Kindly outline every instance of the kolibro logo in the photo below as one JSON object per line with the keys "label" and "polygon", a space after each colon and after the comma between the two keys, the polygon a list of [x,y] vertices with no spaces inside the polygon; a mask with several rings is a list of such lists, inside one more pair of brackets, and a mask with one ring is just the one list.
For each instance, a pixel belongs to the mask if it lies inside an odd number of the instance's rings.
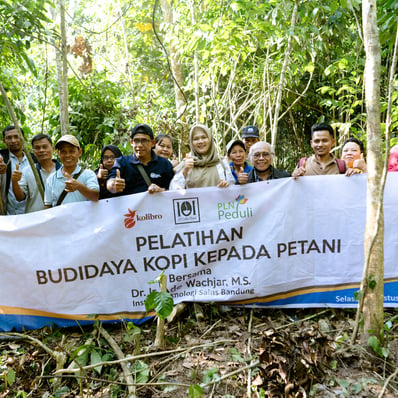
{"label": "kolibro logo", "polygon": [[124,214],[125,220],[124,218],[124,223],[125,227],[129,229],[134,227],[136,225],[137,221],[143,221],[158,220],[163,218],[164,217],[160,214],[156,214],[148,213],[142,216],[138,215],[136,210],[134,210],[128,209],[128,213]]}
{"label": "kolibro logo", "polygon": [[225,219],[236,219],[252,217],[253,215],[252,208],[246,206],[243,210],[239,208],[240,205],[244,205],[248,202],[248,198],[243,195],[238,195],[234,201],[226,202],[220,202],[217,204],[218,214],[218,220]]}

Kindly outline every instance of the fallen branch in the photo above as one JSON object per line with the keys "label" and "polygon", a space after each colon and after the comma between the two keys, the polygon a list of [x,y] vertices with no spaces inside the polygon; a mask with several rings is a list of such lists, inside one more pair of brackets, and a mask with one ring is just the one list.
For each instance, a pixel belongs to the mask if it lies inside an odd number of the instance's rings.
{"label": "fallen branch", "polygon": [[396,368],[396,370],[387,378],[379,395],[378,394],[378,398],[382,398],[383,397],[390,382],[398,376],[398,368]]}
{"label": "fallen branch", "polygon": [[146,358],[157,356],[168,355],[174,353],[188,352],[197,349],[209,347],[214,345],[223,344],[229,342],[236,342],[236,340],[219,340],[214,342],[196,346],[188,347],[172,350],[163,351],[145,354],[136,355],[132,356],[128,356],[122,359],[110,361],[99,362],[95,364],[91,365],[87,365],[78,369],[60,369],[54,372],[54,376],[60,373],[74,373],[81,370],[86,370],[95,368],[99,366],[107,366],[129,361],[133,361],[137,359]]}
{"label": "fallen branch", "polygon": [[[134,381],[132,377],[131,373],[126,362],[124,361],[120,363],[126,383],[127,387],[128,385],[129,396],[133,398],[136,397],[136,391],[134,385]],[[108,332],[101,326],[98,329],[101,334],[112,348],[118,359],[122,360],[126,359],[122,351],[116,342]]]}
{"label": "fallen branch", "polygon": [[54,359],[55,359],[56,363],[56,370],[62,369],[62,368],[65,364],[67,359],[67,355],[63,352],[56,351],[51,349],[46,345],[39,340],[34,337],[24,334],[18,333],[14,333],[10,332],[12,333],[2,333],[1,336],[11,336],[15,337],[19,339],[29,340],[34,343],[40,347]]}
{"label": "fallen branch", "polygon": [[156,382],[138,383],[134,383],[129,384],[121,381],[105,379],[93,377],[84,376],[68,375],[44,375],[40,376],[37,376],[37,379],[49,379],[58,378],[60,379],[65,378],[83,379],[89,381],[99,382],[107,384],[112,384],[124,386],[144,387],[149,386],[168,386],[185,387],[189,387],[190,384],[181,383],[165,382]]}
{"label": "fallen branch", "polygon": [[259,359],[258,361],[257,359],[256,361],[242,368],[238,369],[223,376],[214,380],[209,381],[208,383],[204,383],[200,384],[200,387],[204,388],[205,387],[215,384],[230,377],[235,375],[236,374],[240,373],[252,368],[257,367],[260,363]]}

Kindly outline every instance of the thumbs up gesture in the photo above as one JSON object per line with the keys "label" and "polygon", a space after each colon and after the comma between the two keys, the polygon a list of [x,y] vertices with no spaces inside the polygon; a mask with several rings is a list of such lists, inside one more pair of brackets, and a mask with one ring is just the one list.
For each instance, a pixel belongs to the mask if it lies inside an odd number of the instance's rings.
{"label": "thumbs up gesture", "polygon": [[0,155],[0,174],[5,174],[6,172],[6,164],[4,162],[3,157],[4,156]]}
{"label": "thumbs up gesture", "polygon": [[246,173],[245,174],[244,169],[242,165],[239,170],[238,176],[237,174],[239,184],[246,184],[248,181],[248,173]]}
{"label": "thumbs up gesture", "polygon": [[109,172],[108,169],[104,168],[102,163],[101,163],[97,174],[97,178],[103,180],[107,179],[108,177]]}
{"label": "thumbs up gesture", "polygon": [[187,153],[184,160],[184,164],[183,173],[185,177],[186,178],[191,170],[194,166],[194,160],[189,153]]}
{"label": "thumbs up gesture", "polygon": [[304,176],[306,172],[306,163],[307,159],[304,159],[300,166],[295,169],[292,174],[292,176],[295,180],[296,179],[301,176]]}
{"label": "thumbs up gesture", "polygon": [[63,173],[66,179],[65,184],[65,190],[68,192],[73,192],[77,190],[78,185],[78,181],[71,176],[68,172],[65,172]]}
{"label": "thumbs up gesture", "polygon": [[124,191],[125,187],[125,179],[121,178],[120,173],[120,169],[117,169],[116,172],[116,176],[114,180],[114,187],[115,191],[119,193]]}
{"label": "thumbs up gesture", "polygon": [[16,163],[16,167],[12,174],[12,182],[18,182],[20,181],[22,176],[22,172],[19,169],[19,163]]}
{"label": "thumbs up gesture", "polygon": [[366,173],[367,171],[367,165],[363,155],[361,152],[360,159],[358,159],[354,160],[353,167],[354,169],[358,169],[362,171],[360,172]]}

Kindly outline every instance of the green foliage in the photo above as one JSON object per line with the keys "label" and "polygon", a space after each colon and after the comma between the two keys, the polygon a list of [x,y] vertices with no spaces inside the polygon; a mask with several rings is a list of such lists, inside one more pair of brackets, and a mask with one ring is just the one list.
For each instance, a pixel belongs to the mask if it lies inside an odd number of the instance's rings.
{"label": "green foliage", "polygon": [[132,373],[135,377],[135,382],[138,383],[147,383],[149,379],[150,373],[150,369],[148,365],[144,362],[140,360],[136,360],[131,367],[131,371]]}
{"label": "green foliage", "polygon": [[210,368],[203,372],[203,383],[206,384],[208,383],[216,380],[219,379],[219,370],[220,369],[212,367],[214,368]]}
{"label": "green foliage", "polygon": [[9,65],[13,64],[23,68],[26,66],[31,72],[35,72],[33,61],[27,55],[26,51],[30,48],[32,37],[41,38],[44,33],[49,34],[45,30],[44,23],[51,21],[46,15],[45,7],[51,3],[47,0],[29,0],[25,1],[13,0],[0,0],[0,65]]}
{"label": "green foliage", "polygon": [[379,355],[380,357],[387,358],[389,355],[389,349],[381,345],[380,340],[374,335],[369,337],[368,342],[369,347],[373,349],[373,351]]}
{"label": "green foliage", "polygon": [[[216,133],[217,144],[222,152],[228,139],[238,136],[243,125],[251,123],[261,127],[262,138],[269,140],[275,109],[275,98],[280,79],[288,39],[292,38],[292,48],[285,76],[287,84],[283,93],[276,147],[276,166],[291,171],[300,157],[311,153],[309,131],[312,124],[319,121],[331,122],[340,127],[340,136],[354,135],[363,139],[365,124],[363,93],[364,51],[357,24],[361,16],[361,0],[320,2],[313,0],[300,2],[294,32],[290,24],[294,1],[275,0],[266,2],[235,0],[228,4],[224,2],[179,0],[170,3],[175,19],[175,24],[166,24],[159,5],[154,14],[155,24],[159,37],[169,54],[173,45],[184,74],[183,89],[189,101],[185,115],[188,125],[195,123],[195,71],[193,65],[194,53],[198,55],[198,96],[201,122],[211,125]],[[154,127],[154,131],[168,133],[179,139],[184,128],[177,118],[174,87],[164,50],[155,36],[152,25],[153,2],[146,0],[111,2],[87,0],[69,8],[68,45],[72,44],[77,36],[82,36],[90,44],[93,73],[79,74],[82,57],[69,55],[69,97],[71,132],[76,135],[86,148],[82,159],[85,166],[97,166],[101,147],[112,142],[130,152],[127,130],[137,123],[145,122]],[[60,133],[56,70],[52,47],[48,43],[55,43],[58,37],[53,22],[46,11],[51,3],[45,0],[0,0],[0,78],[8,92],[22,125],[28,124],[33,133],[44,132],[57,139]],[[395,36],[398,6],[396,1],[383,0],[378,2],[383,64],[381,87],[386,87]],[[393,94],[392,133],[398,130],[398,93]],[[0,99],[0,123],[9,125],[9,117]],[[382,89],[382,107],[386,109],[386,90]]]}
{"label": "green foliage", "polygon": [[200,386],[196,384],[190,386],[188,392],[188,398],[202,398],[203,396],[203,388]]}
{"label": "green foliage", "polygon": [[[160,291],[160,292],[152,290],[147,296],[145,300],[145,307],[148,312],[154,308],[160,319],[164,319],[169,315],[170,315],[173,309],[174,305],[174,301],[172,297],[168,292],[164,291]],[[148,282],[149,284],[153,284],[157,283],[161,286],[163,278],[167,278],[163,272],[153,280]]]}
{"label": "green foliage", "polygon": [[231,360],[235,362],[245,362],[245,361],[244,357],[243,359],[239,352],[236,348],[230,348],[230,350]]}
{"label": "green foliage", "polygon": [[164,319],[171,313],[173,309],[174,303],[172,296],[167,292],[163,292],[153,291],[145,298],[145,307],[147,311],[154,309],[159,317],[159,318]]}

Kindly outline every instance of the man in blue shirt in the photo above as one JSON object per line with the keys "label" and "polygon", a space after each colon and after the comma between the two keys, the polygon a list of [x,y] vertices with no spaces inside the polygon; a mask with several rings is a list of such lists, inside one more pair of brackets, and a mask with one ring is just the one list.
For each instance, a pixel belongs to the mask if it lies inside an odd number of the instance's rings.
{"label": "man in blue shirt", "polygon": [[150,126],[143,124],[138,124],[132,130],[130,137],[130,144],[134,150],[134,154],[117,158],[109,174],[107,185],[108,191],[114,194],[125,195],[148,191],[149,193],[160,192],[168,189],[171,180],[174,174],[172,165],[167,159],[157,156],[153,150],[155,144],[153,131]]}

